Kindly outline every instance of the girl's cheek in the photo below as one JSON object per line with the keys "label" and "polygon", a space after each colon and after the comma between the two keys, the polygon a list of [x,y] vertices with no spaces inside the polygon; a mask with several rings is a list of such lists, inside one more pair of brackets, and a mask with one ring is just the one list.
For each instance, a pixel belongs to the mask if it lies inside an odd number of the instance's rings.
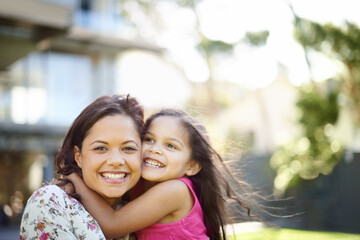
{"label": "girl's cheek", "polygon": [[148,145],[144,143],[142,145],[142,153],[143,153],[148,149]]}

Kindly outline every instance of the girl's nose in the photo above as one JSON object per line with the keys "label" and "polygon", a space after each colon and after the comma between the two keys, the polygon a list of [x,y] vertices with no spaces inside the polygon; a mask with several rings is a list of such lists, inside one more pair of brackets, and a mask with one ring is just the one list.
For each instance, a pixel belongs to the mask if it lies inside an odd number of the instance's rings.
{"label": "girl's nose", "polygon": [[153,147],[152,145],[150,149],[149,147],[149,151],[153,154],[155,155],[156,154],[162,154],[162,152],[158,146],[157,145],[153,145]]}

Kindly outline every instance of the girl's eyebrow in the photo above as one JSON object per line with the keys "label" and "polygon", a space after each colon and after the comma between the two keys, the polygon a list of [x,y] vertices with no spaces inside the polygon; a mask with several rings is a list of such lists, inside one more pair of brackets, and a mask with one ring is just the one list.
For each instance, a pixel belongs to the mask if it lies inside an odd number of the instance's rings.
{"label": "girl's eyebrow", "polygon": [[148,131],[147,132],[146,130],[145,135],[150,134],[150,135],[154,135],[152,132]]}
{"label": "girl's eyebrow", "polygon": [[170,137],[169,139],[178,143],[183,147],[184,147],[184,144],[181,142],[183,141],[181,141],[176,138]]}
{"label": "girl's eyebrow", "polygon": [[[178,139],[173,137],[169,137],[167,138],[178,143],[183,147],[184,147],[184,145],[181,140]],[[154,136],[154,134],[149,131],[147,131],[145,135],[148,134]]]}

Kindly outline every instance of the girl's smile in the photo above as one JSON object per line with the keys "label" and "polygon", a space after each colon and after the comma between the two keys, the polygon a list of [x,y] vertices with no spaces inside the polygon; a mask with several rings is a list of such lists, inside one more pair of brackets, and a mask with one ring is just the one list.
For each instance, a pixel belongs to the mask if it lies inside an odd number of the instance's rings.
{"label": "girl's smile", "polygon": [[153,158],[147,157],[145,157],[143,161],[143,165],[145,165],[147,167],[161,168],[164,167],[164,163],[163,165],[159,160]]}

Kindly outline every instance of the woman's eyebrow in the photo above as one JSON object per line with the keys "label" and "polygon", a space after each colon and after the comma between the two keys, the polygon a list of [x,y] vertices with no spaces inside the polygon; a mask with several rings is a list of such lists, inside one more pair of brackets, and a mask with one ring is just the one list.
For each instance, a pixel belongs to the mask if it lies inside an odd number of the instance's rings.
{"label": "woman's eyebrow", "polygon": [[134,140],[128,140],[122,143],[123,144],[134,143],[138,148],[138,143]]}
{"label": "woman's eyebrow", "polygon": [[[134,140],[128,140],[121,143],[123,144],[134,143],[137,147],[138,145],[138,143]],[[108,142],[100,140],[96,140],[91,143],[89,144],[91,145],[96,143],[107,144],[108,144]]]}
{"label": "woman's eyebrow", "polygon": [[91,143],[89,144],[91,145],[96,143],[109,144],[105,141],[100,140],[96,140]]}

